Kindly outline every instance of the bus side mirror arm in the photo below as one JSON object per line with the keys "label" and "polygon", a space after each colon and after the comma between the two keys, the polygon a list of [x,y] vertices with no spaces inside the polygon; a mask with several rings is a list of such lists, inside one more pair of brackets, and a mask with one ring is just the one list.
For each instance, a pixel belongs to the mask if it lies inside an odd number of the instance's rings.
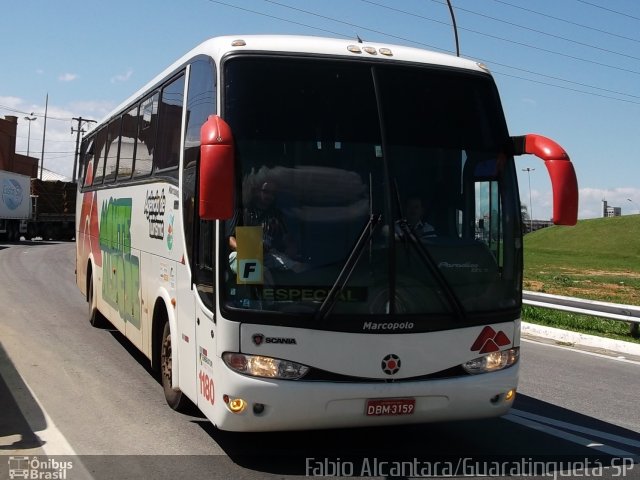
{"label": "bus side mirror arm", "polygon": [[554,141],[541,135],[530,134],[523,136],[511,137],[514,155],[532,154],[543,159],[551,180],[553,193],[553,223],[559,225],[573,225],[577,224],[578,202],[578,184],[574,168],[566,151]]}
{"label": "bus side mirror arm", "polygon": [[216,115],[211,115],[201,128],[201,137],[199,175],[199,215],[202,220],[221,220],[230,219],[234,212],[234,186],[235,152],[231,130],[229,126],[223,119]]}

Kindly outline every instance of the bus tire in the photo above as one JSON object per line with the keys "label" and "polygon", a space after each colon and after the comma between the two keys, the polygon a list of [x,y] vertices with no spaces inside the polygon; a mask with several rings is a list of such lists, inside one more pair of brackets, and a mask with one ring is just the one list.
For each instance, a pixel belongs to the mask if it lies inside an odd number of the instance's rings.
{"label": "bus tire", "polygon": [[190,413],[193,405],[180,389],[172,389],[172,346],[169,321],[166,318],[166,313],[163,313],[164,319],[164,324],[162,332],[162,337],[160,345],[160,374],[165,398],[167,403],[173,410],[184,413]]}
{"label": "bus tire", "polygon": [[92,273],[91,271],[88,272],[87,287],[88,315],[90,324],[96,328],[104,328],[108,326],[107,320],[100,312],[97,307],[97,301],[94,289],[94,285]]}

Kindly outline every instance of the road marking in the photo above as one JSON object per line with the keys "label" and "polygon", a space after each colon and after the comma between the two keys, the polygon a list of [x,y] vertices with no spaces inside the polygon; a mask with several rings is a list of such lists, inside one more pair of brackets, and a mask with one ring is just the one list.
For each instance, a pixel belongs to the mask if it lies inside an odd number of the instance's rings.
{"label": "road marking", "polygon": [[567,429],[580,433],[588,435],[592,435],[600,438],[631,447],[640,448],[640,441],[625,437],[578,425],[546,417],[521,410],[515,409],[511,409],[509,412],[519,417],[525,418],[542,423]]}
{"label": "road marking", "polygon": [[547,343],[526,338],[522,337],[521,342],[533,343],[539,345],[546,346],[550,347],[583,354],[598,357],[612,360],[625,363],[629,363],[637,365],[640,365],[640,361],[631,360],[624,357],[607,355],[588,351],[577,348],[573,345],[569,346]]}
{"label": "road marking", "polygon": [[[62,433],[57,427],[40,402],[35,393],[23,378],[22,381],[29,391],[30,394],[40,410],[45,420],[46,428],[40,431],[34,431],[44,443],[41,447],[48,456],[57,455],[69,455],[76,456],[77,454]],[[28,423],[31,427],[31,422],[29,416],[23,412]]]}
{"label": "road marking", "polygon": [[[53,458],[57,456],[74,457],[70,459],[65,457],[65,461],[72,462],[73,478],[92,480],[93,476],[86,468],[73,448],[55,424],[32,389],[18,371],[9,366],[10,361],[8,357],[0,359],[0,373],[19,408],[30,429],[43,444],[30,450],[28,457],[38,457],[37,449],[41,449],[47,457]],[[39,422],[33,419],[40,416],[44,417],[45,429],[37,430]],[[25,401],[26,395],[30,395],[32,401]],[[20,453],[19,450],[12,454],[16,455]],[[40,412],[33,412],[36,407]],[[25,386],[29,393],[24,391]],[[24,450],[23,456],[28,453]]]}
{"label": "road marking", "polygon": [[[74,450],[52,420],[37,397],[34,392],[17,370],[8,367],[7,362],[0,362],[0,374],[6,383],[30,428],[38,437],[44,443],[39,447],[48,455],[77,455]],[[22,384],[26,387],[29,393],[36,405],[45,421],[46,426],[44,430],[36,430],[37,426],[33,419],[39,412],[32,412],[30,408],[24,408],[32,403],[25,401],[20,397],[26,395],[22,388]]]}
{"label": "road marking", "polygon": [[[575,425],[540,416],[534,416],[540,419],[545,418],[543,422],[528,418],[518,415],[518,413],[527,413],[516,410],[511,410],[513,412],[501,417],[512,422],[562,439],[600,452],[617,457],[632,458],[635,462],[640,458],[639,454],[606,445],[591,438],[581,436],[561,430],[550,425],[555,425],[560,426],[559,423],[563,423],[565,427],[580,433],[589,433],[583,430],[585,428]],[[593,436],[604,438],[604,432],[593,430]],[[530,418],[533,414],[526,414]]]}

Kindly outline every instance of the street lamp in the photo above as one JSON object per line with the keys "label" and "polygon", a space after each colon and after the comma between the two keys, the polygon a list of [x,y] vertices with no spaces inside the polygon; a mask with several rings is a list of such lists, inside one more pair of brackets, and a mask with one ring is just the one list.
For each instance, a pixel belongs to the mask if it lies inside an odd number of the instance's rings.
{"label": "street lamp", "polygon": [[30,132],[31,122],[37,119],[37,117],[33,116],[33,111],[29,116],[25,116],[24,119],[28,121],[28,136],[27,153],[27,157],[29,156],[30,148]]}
{"label": "street lamp", "polygon": [[[626,200],[628,201],[637,208],[637,206],[633,200],[629,198]],[[638,213],[640,213],[640,209],[639,208]]]}
{"label": "street lamp", "polygon": [[526,171],[528,175],[529,193],[529,203],[530,229],[530,233],[533,232],[533,228],[532,223],[533,217],[532,206],[531,193],[530,172],[535,171],[535,168],[531,168],[527,167],[527,168],[522,169],[522,171]]}

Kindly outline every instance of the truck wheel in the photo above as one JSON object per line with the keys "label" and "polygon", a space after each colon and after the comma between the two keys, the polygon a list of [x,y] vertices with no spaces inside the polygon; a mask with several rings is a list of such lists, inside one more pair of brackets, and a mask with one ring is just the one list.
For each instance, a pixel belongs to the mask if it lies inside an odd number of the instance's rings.
{"label": "truck wheel", "polygon": [[8,241],[11,242],[15,242],[19,240],[19,228],[13,221],[9,223],[8,228]]}
{"label": "truck wheel", "polygon": [[97,307],[97,300],[95,295],[93,278],[90,272],[89,275],[87,290],[88,310],[89,321],[92,326],[96,328],[104,328],[108,326],[108,322],[106,318],[100,313]]}
{"label": "truck wheel", "polygon": [[165,398],[168,405],[174,410],[185,413],[193,410],[193,403],[189,401],[182,391],[172,389],[172,345],[170,331],[170,326],[165,314],[165,318],[162,336],[160,356],[160,372]]}
{"label": "truck wheel", "polygon": [[26,241],[27,240],[31,240],[34,238],[38,236],[36,226],[31,223],[29,223],[27,227]]}

